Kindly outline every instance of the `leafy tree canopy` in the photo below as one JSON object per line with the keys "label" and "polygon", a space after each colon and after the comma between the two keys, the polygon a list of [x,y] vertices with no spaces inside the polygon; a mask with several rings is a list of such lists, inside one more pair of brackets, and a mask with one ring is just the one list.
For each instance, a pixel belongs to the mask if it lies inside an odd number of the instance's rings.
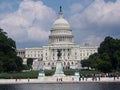
{"label": "leafy tree canopy", "polygon": [[22,63],[22,59],[21,58],[17,56],[16,50],[16,46],[15,42],[12,38],[8,37],[6,32],[2,31],[4,30],[0,28],[0,72],[10,72],[17,71],[21,71],[23,66]]}
{"label": "leafy tree canopy", "polygon": [[109,36],[107,37],[106,37],[102,43],[101,43],[99,48],[98,49],[98,53],[96,53],[90,56],[87,60],[83,61],[81,61],[81,64],[84,65],[82,66],[87,65],[87,67],[92,67],[104,72],[109,72],[115,70],[120,70],[120,39],[115,39]]}
{"label": "leafy tree canopy", "polygon": [[28,69],[32,69],[33,59],[32,58],[28,58],[27,61],[27,63]]}

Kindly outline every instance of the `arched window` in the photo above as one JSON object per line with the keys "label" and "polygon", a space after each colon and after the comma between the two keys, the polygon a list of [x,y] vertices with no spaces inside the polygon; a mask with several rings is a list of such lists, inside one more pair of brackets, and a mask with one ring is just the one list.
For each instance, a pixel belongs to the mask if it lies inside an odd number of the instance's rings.
{"label": "arched window", "polygon": [[47,64],[50,65],[50,63]]}
{"label": "arched window", "polygon": [[66,65],[65,61],[64,64],[65,65]]}
{"label": "arched window", "polygon": [[54,66],[54,63],[51,64]]}
{"label": "arched window", "polygon": [[70,64],[68,61],[67,63],[68,67]]}

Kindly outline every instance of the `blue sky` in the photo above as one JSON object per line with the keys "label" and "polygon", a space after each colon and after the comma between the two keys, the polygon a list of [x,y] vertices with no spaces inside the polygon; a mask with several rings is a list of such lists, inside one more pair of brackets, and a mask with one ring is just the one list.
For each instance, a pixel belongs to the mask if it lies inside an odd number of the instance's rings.
{"label": "blue sky", "polygon": [[63,11],[65,19],[69,22],[74,36],[74,40],[76,44],[85,45],[83,44],[88,43],[91,45],[98,45],[103,41],[106,36],[111,36],[115,38],[120,38],[120,0],[0,0],[0,27],[9,34],[8,35],[8,36],[13,38],[16,42],[18,48],[33,47],[38,47],[49,44],[48,43],[48,37],[53,23],[57,17],[60,5],[63,7]]}

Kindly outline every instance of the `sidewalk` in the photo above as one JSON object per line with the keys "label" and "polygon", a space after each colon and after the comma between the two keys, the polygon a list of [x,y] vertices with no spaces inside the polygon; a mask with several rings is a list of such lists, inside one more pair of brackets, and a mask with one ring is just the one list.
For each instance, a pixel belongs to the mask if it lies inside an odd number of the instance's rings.
{"label": "sidewalk", "polygon": [[17,84],[32,83],[75,83],[90,82],[120,82],[120,79],[115,78],[111,77],[113,78],[105,77],[101,77],[99,81],[98,78],[96,80],[92,80],[92,78],[86,78],[88,79],[84,78],[84,80],[81,79],[80,81],[76,81],[72,80],[72,77],[71,76],[67,77],[63,77],[62,81],[56,81],[56,77],[51,77],[53,76],[49,77],[41,77],[41,79],[0,79],[0,84]]}

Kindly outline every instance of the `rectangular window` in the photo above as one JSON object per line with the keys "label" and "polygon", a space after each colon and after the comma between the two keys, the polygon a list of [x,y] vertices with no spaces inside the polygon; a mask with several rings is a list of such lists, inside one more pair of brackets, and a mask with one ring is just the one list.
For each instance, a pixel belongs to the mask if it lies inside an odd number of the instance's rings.
{"label": "rectangular window", "polygon": [[69,60],[69,57],[68,58]]}

